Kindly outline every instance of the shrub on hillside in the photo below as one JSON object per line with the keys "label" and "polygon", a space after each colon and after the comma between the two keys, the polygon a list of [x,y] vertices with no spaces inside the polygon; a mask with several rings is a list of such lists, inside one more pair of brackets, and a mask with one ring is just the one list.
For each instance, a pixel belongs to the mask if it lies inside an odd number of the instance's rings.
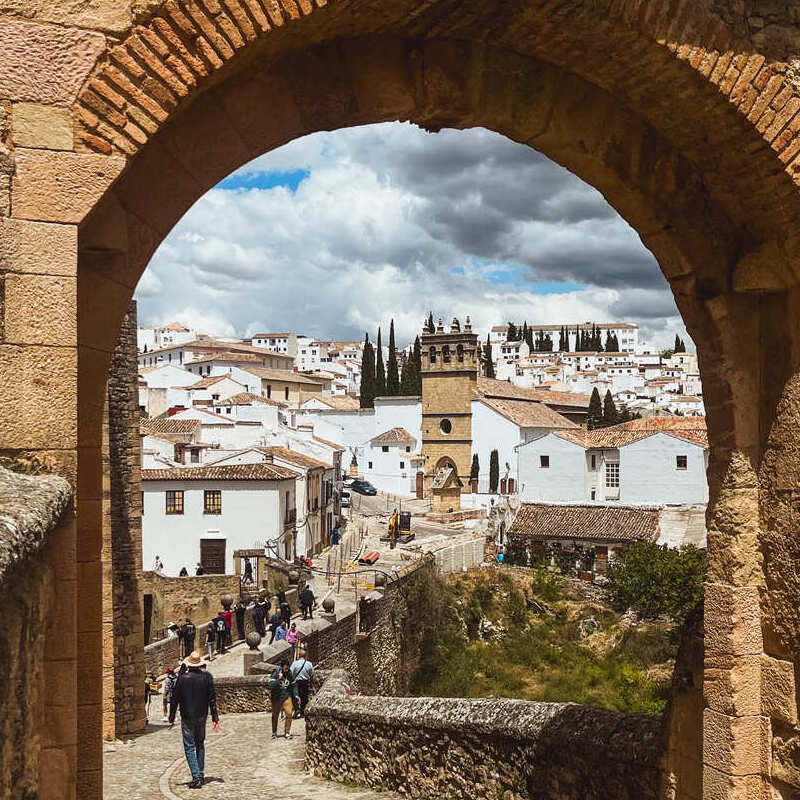
{"label": "shrub on hillside", "polygon": [[705,551],[689,545],[678,549],[651,543],[639,542],[627,549],[620,559],[613,563],[609,569],[610,589],[615,607],[621,610],[631,608],[646,618],[668,617],[680,626],[702,599],[707,567]]}

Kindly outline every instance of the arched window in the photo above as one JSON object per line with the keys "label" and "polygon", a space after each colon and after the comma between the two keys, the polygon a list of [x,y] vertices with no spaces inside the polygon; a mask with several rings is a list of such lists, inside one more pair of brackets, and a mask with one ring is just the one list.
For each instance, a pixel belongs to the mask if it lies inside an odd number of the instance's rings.
{"label": "arched window", "polygon": [[442,349],[442,358],[444,363],[450,363],[450,349],[448,345],[444,345]]}
{"label": "arched window", "polygon": [[458,344],[456,349],[457,353],[457,359],[459,363],[463,363],[464,359],[464,349],[462,344]]}
{"label": "arched window", "polygon": [[436,363],[436,348],[435,346],[431,346],[429,353],[430,357],[430,363],[432,364]]}

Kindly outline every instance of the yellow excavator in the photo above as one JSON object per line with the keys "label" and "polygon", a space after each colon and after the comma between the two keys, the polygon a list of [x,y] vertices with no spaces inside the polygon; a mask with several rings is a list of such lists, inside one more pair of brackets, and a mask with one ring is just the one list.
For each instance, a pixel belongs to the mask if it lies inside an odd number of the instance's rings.
{"label": "yellow excavator", "polygon": [[404,544],[409,542],[414,539],[414,535],[411,531],[411,512],[399,512],[395,509],[390,518],[388,525],[388,536],[382,537],[382,541],[388,541],[390,545],[390,549],[394,549],[398,543]]}

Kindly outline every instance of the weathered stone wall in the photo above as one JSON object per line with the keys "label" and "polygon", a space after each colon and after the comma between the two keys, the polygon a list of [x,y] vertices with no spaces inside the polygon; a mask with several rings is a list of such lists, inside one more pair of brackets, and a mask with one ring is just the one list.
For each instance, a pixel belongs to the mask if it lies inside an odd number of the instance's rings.
{"label": "weathered stone wall", "polygon": [[307,740],[306,765],[319,776],[397,791],[414,798],[533,800],[657,800],[661,788],[662,721],[626,715],[591,707],[497,699],[406,698],[368,697],[350,695],[346,673],[337,669],[308,706],[306,720]]}
{"label": "weathered stone wall", "polygon": [[153,674],[157,677],[164,675],[168,666],[176,667],[181,657],[181,645],[178,637],[168,637],[147,645],[143,650],[144,667],[137,687],[136,698],[141,697],[143,690],[144,674]]}
{"label": "weathered stone wall", "polygon": [[144,663],[143,650],[144,645],[141,597],[142,553],[141,530],[141,444],[137,386],[137,309],[133,301],[123,322],[110,365],[107,389],[108,398],[104,423],[104,468],[102,569],[103,573],[103,641],[104,663],[103,700],[103,726],[105,739],[143,730],[145,726],[144,709],[140,699]]}
{"label": "weathered stone wall", "polygon": [[61,627],[71,610],[60,605],[55,572],[49,564],[57,551],[60,525],[69,515],[71,492],[65,481],[51,477],[30,477],[9,472],[0,467],[0,605],[4,610],[0,637],[0,797],[12,800],[28,800],[37,797],[40,772],[50,772],[53,781],[68,781],[75,768],[65,750],[55,747],[58,731],[68,731],[73,743],[77,734],[74,691],[77,683],[73,660],[77,642],[64,639]]}
{"label": "weathered stone wall", "polygon": [[[167,577],[151,571],[145,571],[142,576],[141,595],[152,595],[151,641],[170,623],[182,624],[188,616],[198,628],[212,619],[221,608],[220,597],[229,593],[236,601],[239,597],[239,578],[234,575],[209,575],[182,577]],[[233,634],[236,635],[235,620]]]}
{"label": "weathered stone wall", "polygon": [[220,714],[262,712],[270,708],[269,674],[237,677],[223,677],[215,679],[215,685],[218,711]]}

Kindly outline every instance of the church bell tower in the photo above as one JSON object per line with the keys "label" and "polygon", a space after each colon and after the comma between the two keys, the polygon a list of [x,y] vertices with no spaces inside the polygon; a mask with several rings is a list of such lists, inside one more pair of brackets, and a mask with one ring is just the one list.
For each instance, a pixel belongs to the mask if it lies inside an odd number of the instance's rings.
{"label": "church bell tower", "polygon": [[463,331],[458,319],[454,318],[447,333],[440,318],[434,332],[426,325],[421,336],[422,368],[422,454],[425,460],[425,496],[430,494],[438,473],[440,479],[446,478],[444,471],[450,467],[455,478],[459,478],[465,492],[469,485],[472,445],[472,402],[477,382],[480,354],[477,336],[473,331],[467,316]]}

